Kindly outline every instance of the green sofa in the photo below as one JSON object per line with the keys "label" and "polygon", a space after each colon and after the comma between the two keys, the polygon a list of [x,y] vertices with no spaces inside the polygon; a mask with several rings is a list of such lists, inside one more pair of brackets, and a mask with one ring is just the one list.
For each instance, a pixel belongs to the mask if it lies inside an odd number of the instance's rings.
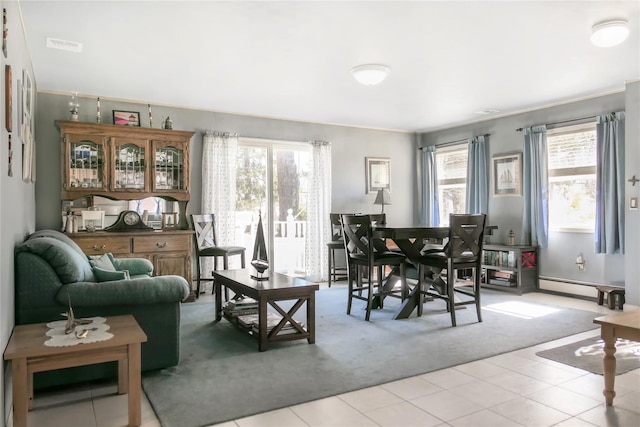
{"label": "green sofa", "polygon": [[[89,259],[75,242],[66,235],[54,230],[42,230],[32,234],[15,248],[15,325],[62,320],[61,313],[67,311],[69,298],[76,317],[109,316],[132,314],[146,334],[148,339],[142,346],[142,371],[155,370],[176,365],[179,361],[180,343],[179,335],[180,323],[180,304],[188,295],[190,289],[186,280],[179,276],[161,276],[151,277],[153,266],[149,260],[138,258],[128,258],[112,259],[116,270],[127,270],[130,278],[98,282]],[[113,378],[117,376],[117,364],[114,362],[35,374],[33,387],[42,388],[90,380]]]}

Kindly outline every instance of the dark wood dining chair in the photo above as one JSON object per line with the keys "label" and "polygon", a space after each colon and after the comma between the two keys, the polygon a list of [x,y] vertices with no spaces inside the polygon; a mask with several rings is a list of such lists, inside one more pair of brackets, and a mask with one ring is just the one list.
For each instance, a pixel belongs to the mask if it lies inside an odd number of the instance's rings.
{"label": "dark wood dining chair", "polygon": [[[375,297],[379,302],[379,307],[382,308],[384,296],[392,296],[402,298],[406,297],[405,255],[390,251],[386,246],[383,240],[372,236],[370,215],[341,215],[345,250],[347,254],[348,294],[347,314],[351,313],[352,299],[357,299],[367,301],[365,320],[369,321]],[[394,288],[385,289],[384,276],[384,266],[398,267],[400,272],[401,289]]]}
{"label": "dark wood dining chair", "polygon": [[[215,228],[215,216],[212,214],[205,214],[199,215],[193,214],[191,218],[192,227],[195,233],[196,276],[197,282],[196,299],[201,291],[201,282],[206,281],[214,281],[213,275],[204,277],[201,272],[200,263],[200,257],[213,257],[214,263],[214,270],[218,270],[218,258],[223,257],[223,269],[227,271],[229,264],[229,256],[241,256],[241,266],[245,269],[245,254],[246,248],[239,246],[218,246]],[[225,289],[226,300],[228,300],[228,290]]]}
{"label": "dark wood dining chair", "polygon": [[[421,252],[419,256],[409,256],[410,261],[418,267],[419,292],[423,295],[445,300],[451,317],[452,326],[456,326],[455,306],[475,304],[477,313],[478,321],[482,322],[480,292],[483,237],[486,219],[486,214],[451,214],[449,222],[449,234],[445,245],[441,248],[430,248]],[[472,285],[461,284],[456,286],[456,271],[462,269],[474,269]],[[425,266],[431,268],[435,273],[431,279],[426,278],[427,272]],[[456,293],[468,297],[456,303],[455,298]],[[422,314],[423,306],[421,301],[418,305],[418,317]],[[441,274],[442,270],[446,270],[446,282]]]}

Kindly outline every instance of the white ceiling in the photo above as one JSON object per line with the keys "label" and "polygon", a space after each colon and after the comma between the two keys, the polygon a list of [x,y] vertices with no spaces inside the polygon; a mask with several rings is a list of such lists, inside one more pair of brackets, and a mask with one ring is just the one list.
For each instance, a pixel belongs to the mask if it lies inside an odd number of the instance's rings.
{"label": "white ceiling", "polygon": [[[626,82],[640,78],[640,1],[411,1],[346,2],[342,1],[286,2],[176,1],[20,1],[38,89],[149,103],[296,120],[412,131],[431,130],[622,90]],[[629,21],[630,37],[620,46],[601,49],[590,44],[591,26],[614,17]],[[387,79],[376,87],[358,85],[350,74],[351,67],[365,63],[384,63],[393,70]],[[84,43],[80,54],[46,48],[47,37]],[[475,112],[493,108],[501,112],[485,117]]]}

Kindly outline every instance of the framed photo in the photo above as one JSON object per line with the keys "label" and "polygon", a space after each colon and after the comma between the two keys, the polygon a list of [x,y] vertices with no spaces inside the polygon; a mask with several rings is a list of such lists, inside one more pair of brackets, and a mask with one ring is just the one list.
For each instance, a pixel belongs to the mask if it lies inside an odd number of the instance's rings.
{"label": "framed photo", "polygon": [[12,132],[12,73],[10,65],[5,65],[5,121],[5,127],[8,132]]}
{"label": "framed photo", "polygon": [[510,153],[497,155],[493,156],[492,161],[493,191],[494,196],[522,196],[522,152]]}
{"label": "framed photo", "polygon": [[177,227],[177,213],[175,212],[168,212],[166,213],[162,213],[162,229],[176,229]]}
{"label": "framed photo", "polygon": [[377,192],[380,189],[386,189],[390,191],[390,158],[381,158],[365,157],[365,164],[366,186],[366,194]]}
{"label": "framed photo", "polygon": [[2,46],[2,51],[5,59],[6,57],[7,59],[7,38],[8,34],[7,23],[7,12],[6,8],[3,8],[3,25]]}
{"label": "framed photo", "polygon": [[32,124],[33,110],[33,83],[27,69],[23,69],[22,75],[21,112],[20,123],[25,127],[30,129],[33,134]]}
{"label": "framed photo", "polygon": [[113,110],[113,123],[116,125],[131,126],[135,126],[140,127],[140,113],[138,112],[127,111]]}

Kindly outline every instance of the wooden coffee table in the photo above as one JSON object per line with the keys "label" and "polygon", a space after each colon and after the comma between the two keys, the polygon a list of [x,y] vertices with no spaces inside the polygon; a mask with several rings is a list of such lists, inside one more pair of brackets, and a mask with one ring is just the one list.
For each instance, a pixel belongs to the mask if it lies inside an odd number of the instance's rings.
{"label": "wooden coffee table", "polygon": [[600,317],[594,319],[593,322],[601,325],[601,337],[604,342],[604,351],[605,355],[603,360],[604,382],[605,386],[603,392],[607,406],[612,406],[615,395],[614,387],[616,364],[615,354],[616,350],[615,343],[617,338],[623,338],[635,341],[640,341],[640,309],[631,311],[616,313]]}
{"label": "wooden coffee table", "polygon": [[[257,337],[259,344],[259,351],[265,351],[269,343],[305,339],[311,344],[315,342],[315,291],[319,290],[319,285],[299,278],[295,278],[278,273],[271,273],[268,280],[260,281],[251,278],[251,274],[255,274],[255,269],[246,269],[214,271],[216,320],[219,321],[223,317],[221,290],[223,285],[236,293],[258,300],[258,328],[257,333],[247,330]],[[278,325],[268,331],[267,318],[268,306],[272,307],[283,317]],[[306,303],[306,325],[302,325],[291,317]],[[277,302],[287,300],[297,300],[287,312]],[[280,329],[288,322],[293,326],[293,330],[284,331]],[[224,316],[230,321],[238,326],[242,327],[235,317]]]}
{"label": "wooden coffee table", "polygon": [[147,337],[132,315],[107,317],[106,322],[110,327],[109,332],[114,335],[111,339],[92,343],[61,347],[48,347],[43,344],[49,338],[45,334],[48,330],[46,323],[19,325],[15,327],[4,354],[4,360],[11,361],[13,378],[13,427],[27,427],[28,410],[32,408],[33,394],[33,374],[38,372],[114,361],[118,361],[118,394],[128,393],[129,426],[137,426],[141,425],[141,343],[147,341]]}

